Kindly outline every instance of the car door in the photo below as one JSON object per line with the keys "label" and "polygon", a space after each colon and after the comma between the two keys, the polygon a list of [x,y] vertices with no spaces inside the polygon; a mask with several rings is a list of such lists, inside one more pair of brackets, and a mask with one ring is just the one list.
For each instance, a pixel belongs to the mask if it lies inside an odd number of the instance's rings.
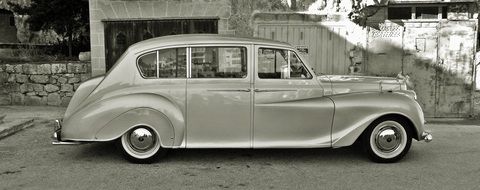
{"label": "car door", "polygon": [[247,148],[251,147],[251,126],[252,83],[248,64],[252,62],[248,60],[247,53],[251,50],[252,46],[235,44],[229,45],[224,44],[218,45],[207,45],[192,46],[189,48],[190,62],[190,70],[187,82],[187,132],[186,143],[188,148]]}
{"label": "car door", "polygon": [[331,147],[331,128],[334,110],[333,102],[327,97],[323,97],[324,90],[313,74],[306,66],[299,57],[296,52],[291,49],[279,47],[259,46],[255,46],[255,59],[256,63],[254,81],[254,116],[253,147],[260,148],[276,147],[280,148],[295,147]]}

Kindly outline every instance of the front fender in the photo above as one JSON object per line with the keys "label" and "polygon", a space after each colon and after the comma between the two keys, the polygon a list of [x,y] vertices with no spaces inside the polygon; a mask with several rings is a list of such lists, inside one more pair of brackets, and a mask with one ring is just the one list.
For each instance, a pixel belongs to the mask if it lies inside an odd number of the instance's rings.
{"label": "front fender", "polygon": [[363,92],[359,93],[354,93],[330,96],[335,104],[335,111],[334,120],[332,128],[332,147],[340,147],[352,145],[368,126],[375,120],[383,116],[392,114],[396,115],[400,115],[408,119],[413,125],[416,135],[414,138],[419,139],[419,137],[424,131],[424,122],[423,113],[420,107],[416,101],[403,94],[387,92]]}
{"label": "front fender", "polygon": [[[136,108],[140,108],[150,109],[161,113],[171,123],[175,136],[173,145],[180,145],[183,141],[185,125],[185,119],[182,111],[178,106],[165,97],[156,94],[146,93],[138,94],[125,94],[95,101],[75,112],[70,117],[63,121],[62,134],[62,139],[76,141],[107,141],[112,140],[132,126],[126,127],[122,125],[117,132],[117,127],[111,127],[116,125],[118,121],[123,121],[127,118],[131,119],[130,123],[145,124],[142,120],[146,118],[146,114]],[[153,117],[156,112],[149,112]],[[152,123],[159,124],[160,120]],[[105,132],[109,130],[113,130],[111,133]],[[134,115],[141,116],[143,117],[134,117]],[[160,133],[162,131],[156,131]]]}

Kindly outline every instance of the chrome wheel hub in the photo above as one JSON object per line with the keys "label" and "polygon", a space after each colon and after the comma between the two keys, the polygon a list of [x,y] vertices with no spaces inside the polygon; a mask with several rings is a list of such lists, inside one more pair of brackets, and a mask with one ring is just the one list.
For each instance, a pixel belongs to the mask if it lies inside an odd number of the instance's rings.
{"label": "chrome wheel hub", "polygon": [[156,138],[153,132],[145,128],[137,128],[132,131],[129,136],[129,143],[134,150],[142,152],[147,151],[153,147],[154,147]]}
{"label": "chrome wheel hub", "polygon": [[402,141],[402,136],[400,132],[393,126],[388,126],[381,128],[376,134],[375,139],[375,143],[378,148],[382,151],[386,152],[390,152],[393,151],[398,148]]}

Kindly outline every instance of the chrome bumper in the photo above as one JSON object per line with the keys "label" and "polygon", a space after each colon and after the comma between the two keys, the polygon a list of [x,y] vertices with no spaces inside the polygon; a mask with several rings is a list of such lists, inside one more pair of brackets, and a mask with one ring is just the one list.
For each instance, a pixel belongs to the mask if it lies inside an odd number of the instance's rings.
{"label": "chrome bumper", "polygon": [[431,133],[429,132],[423,132],[422,135],[422,140],[423,140],[428,143],[429,141],[430,143],[433,139],[433,137]]}
{"label": "chrome bumper", "polygon": [[71,141],[62,141],[61,138],[61,129],[62,127],[61,120],[55,120],[54,132],[51,137],[52,139],[52,144],[55,145],[68,145],[81,144],[81,142]]}

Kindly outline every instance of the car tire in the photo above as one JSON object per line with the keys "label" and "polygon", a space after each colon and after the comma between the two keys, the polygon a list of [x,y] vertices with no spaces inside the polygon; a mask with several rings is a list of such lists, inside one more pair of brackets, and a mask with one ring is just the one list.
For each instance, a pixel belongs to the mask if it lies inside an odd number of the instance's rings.
{"label": "car tire", "polygon": [[160,139],[158,133],[152,128],[148,126],[136,126],[123,134],[118,140],[118,146],[122,151],[123,154],[126,159],[133,163],[146,164],[152,163],[158,160],[158,159],[166,154],[166,150],[161,147]]}
{"label": "car tire", "polygon": [[364,133],[362,137],[362,143],[363,147],[367,154],[370,160],[380,163],[391,163],[396,162],[402,159],[406,154],[409,150],[412,142],[411,129],[407,122],[405,120],[395,117],[384,117],[374,121],[367,129]]}

